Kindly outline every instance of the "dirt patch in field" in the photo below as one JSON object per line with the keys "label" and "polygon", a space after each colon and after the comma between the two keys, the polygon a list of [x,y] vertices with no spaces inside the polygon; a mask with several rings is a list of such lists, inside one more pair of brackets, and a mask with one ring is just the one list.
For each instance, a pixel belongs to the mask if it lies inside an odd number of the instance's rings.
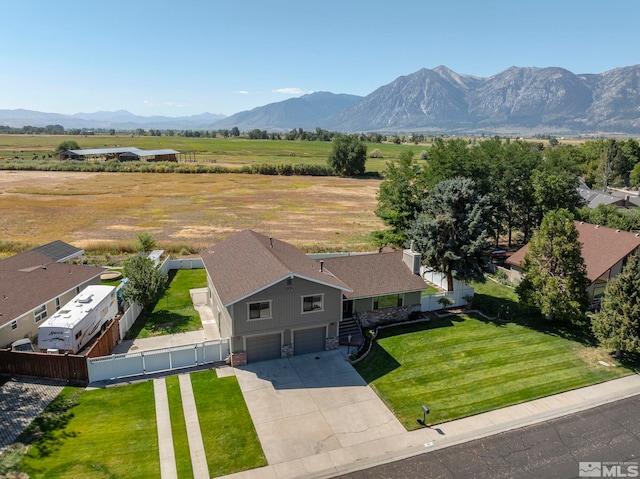
{"label": "dirt patch in field", "polygon": [[248,228],[291,242],[308,250],[371,249],[366,238],[371,231],[383,227],[374,213],[380,180],[324,177],[290,177],[230,174],[192,174],[90,173],[0,171],[0,226],[3,240],[35,244],[60,239],[81,247],[94,243],[135,241],[137,233],[149,232],[160,242],[205,247],[241,229]]}

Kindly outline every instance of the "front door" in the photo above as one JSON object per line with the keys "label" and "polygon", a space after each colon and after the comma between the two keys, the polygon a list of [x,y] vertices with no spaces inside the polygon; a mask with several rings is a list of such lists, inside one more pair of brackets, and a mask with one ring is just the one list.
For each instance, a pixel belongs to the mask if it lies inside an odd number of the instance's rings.
{"label": "front door", "polygon": [[353,300],[343,300],[343,310],[342,315],[343,319],[350,318],[354,317],[353,316]]}

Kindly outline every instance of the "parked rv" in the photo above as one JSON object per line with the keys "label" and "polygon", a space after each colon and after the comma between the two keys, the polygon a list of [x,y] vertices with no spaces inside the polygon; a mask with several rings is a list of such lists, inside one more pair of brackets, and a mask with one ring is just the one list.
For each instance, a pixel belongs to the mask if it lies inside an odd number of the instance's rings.
{"label": "parked rv", "polygon": [[112,286],[96,285],[90,285],[53,315],[46,320],[38,329],[38,347],[42,350],[49,351],[76,353],[88,344],[92,338],[98,334],[117,314],[116,288]]}

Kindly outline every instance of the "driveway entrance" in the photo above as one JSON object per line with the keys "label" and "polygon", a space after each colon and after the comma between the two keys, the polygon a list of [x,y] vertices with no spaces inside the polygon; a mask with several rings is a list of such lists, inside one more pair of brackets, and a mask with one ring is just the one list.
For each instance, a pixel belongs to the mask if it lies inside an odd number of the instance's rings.
{"label": "driveway entrance", "polygon": [[398,421],[339,351],[325,351],[317,353],[255,363],[235,369],[236,375],[269,464],[281,463],[367,442],[376,439],[402,434],[406,431]]}

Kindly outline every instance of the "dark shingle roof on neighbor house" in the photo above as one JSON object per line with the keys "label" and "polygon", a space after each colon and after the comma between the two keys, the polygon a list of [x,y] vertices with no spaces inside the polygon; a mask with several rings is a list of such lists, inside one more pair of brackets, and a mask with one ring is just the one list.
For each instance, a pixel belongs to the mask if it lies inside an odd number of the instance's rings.
{"label": "dark shingle roof on neighbor house", "polygon": [[[579,240],[582,244],[582,254],[587,270],[588,279],[593,282],[624,258],[640,247],[640,235],[582,222],[574,221],[579,235]],[[529,245],[525,245],[507,260],[509,264],[521,267],[526,254],[529,249]]]}
{"label": "dark shingle roof on neighbor house", "polygon": [[83,283],[99,276],[105,270],[99,267],[60,263],[53,259],[38,252],[37,249],[21,253],[0,261],[0,326],[2,326]]}
{"label": "dark shingle roof on neighbor house", "polygon": [[349,287],[325,268],[321,273],[318,263],[291,244],[248,230],[244,230],[200,252],[205,266],[223,304],[227,306],[269,287],[289,277],[296,277],[309,280],[345,291],[352,291]]}
{"label": "dark shingle roof on neighbor house", "polygon": [[378,296],[389,294],[426,290],[425,281],[418,275],[413,273],[404,262],[402,250],[376,253],[333,257],[324,260],[326,267],[351,287],[353,291],[345,293],[345,297],[351,299]]}

